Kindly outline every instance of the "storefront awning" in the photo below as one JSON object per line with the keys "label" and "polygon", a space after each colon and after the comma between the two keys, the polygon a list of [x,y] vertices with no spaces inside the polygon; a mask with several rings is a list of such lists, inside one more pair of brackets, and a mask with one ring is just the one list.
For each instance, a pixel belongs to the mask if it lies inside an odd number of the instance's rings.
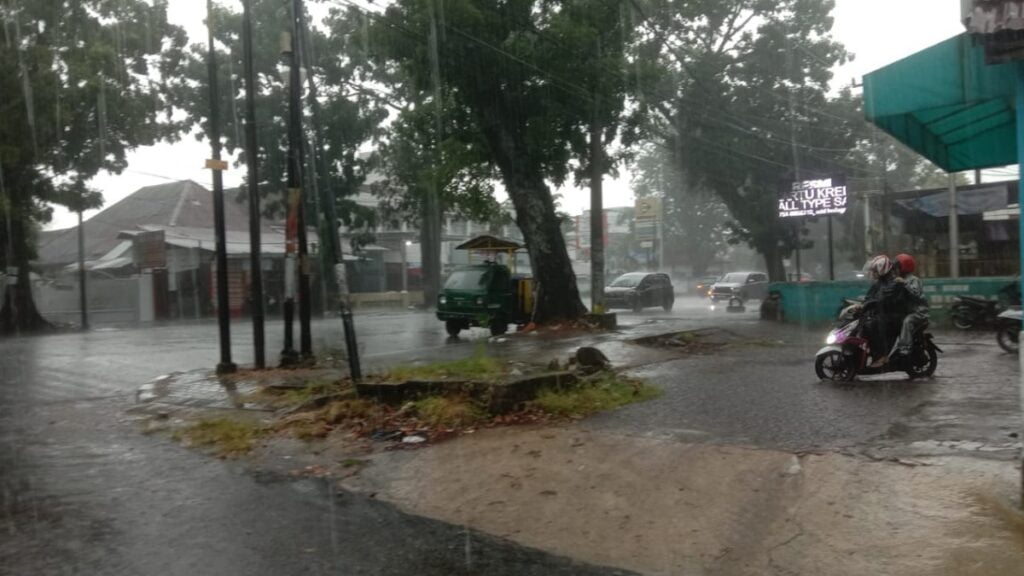
{"label": "storefront awning", "polygon": [[975,45],[969,34],[961,34],[864,76],[865,117],[869,121],[948,172],[1017,164],[1014,99],[1017,74],[1013,64],[986,65],[983,46]]}

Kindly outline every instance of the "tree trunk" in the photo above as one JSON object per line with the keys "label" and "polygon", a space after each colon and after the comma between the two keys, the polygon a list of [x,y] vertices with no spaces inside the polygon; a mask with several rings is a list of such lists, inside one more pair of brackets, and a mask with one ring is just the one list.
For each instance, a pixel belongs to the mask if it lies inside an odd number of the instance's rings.
{"label": "tree trunk", "polygon": [[757,246],[757,251],[763,255],[770,281],[775,282],[781,282],[786,280],[785,268],[783,262],[782,253],[778,245],[777,240],[771,238],[770,242],[765,242]]}
{"label": "tree trunk", "polygon": [[420,231],[423,299],[425,308],[430,309],[436,307],[441,285],[441,237],[442,220],[435,185],[432,189],[428,189],[422,206],[422,213]]}
{"label": "tree trunk", "polygon": [[551,194],[541,177],[527,174],[512,168],[504,178],[516,212],[516,222],[523,234],[532,265],[536,294],[533,321],[539,324],[578,319],[585,314],[586,310],[580,298],[575,275],[572,268]]}
{"label": "tree trunk", "polygon": [[34,303],[31,289],[30,270],[28,262],[19,262],[18,268],[19,282],[15,285],[8,285],[4,295],[3,306],[0,310],[0,335],[18,334],[24,332],[38,332],[50,329],[54,327],[40,315]]}

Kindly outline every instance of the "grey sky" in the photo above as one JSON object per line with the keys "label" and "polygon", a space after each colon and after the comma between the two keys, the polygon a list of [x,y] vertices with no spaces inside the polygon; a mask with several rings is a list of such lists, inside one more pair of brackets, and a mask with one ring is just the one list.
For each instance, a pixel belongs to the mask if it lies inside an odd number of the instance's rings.
{"label": "grey sky", "polygon": [[[959,0],[836,0],[834,36],[854,54],[856,59],[836,70],[835,86],[850,84],[855,78],[858,83],[864,74],[962,32]],[[120,175],[101,174],[90,183],[104,194],[108,206],[141,187],[173,180],[192,179],[209,187],[210,175],[202,166],[209,153],[209,145],[187,135],[182,141],[172,144],[162,144],[137,150],[129,155],[129,169]],[[172,0],[169,18],[187,29],[193,41],[205,41],[203,18],[205,14],[205,0]],[[628,172],[619,178],[605,183],[606,207],[632,204]],[[566,187],[558,191],[563,195],[562,208],[572,214],[578,214],[589,206],[589,193],[585,190]],[[63,228],[75,224],[75,216],[58,207],[48,228]],[[242,179],[244,168],[225,172],[226,186],[237,185]],[[238,4],[236,0],[218,0],[222,5]]]}

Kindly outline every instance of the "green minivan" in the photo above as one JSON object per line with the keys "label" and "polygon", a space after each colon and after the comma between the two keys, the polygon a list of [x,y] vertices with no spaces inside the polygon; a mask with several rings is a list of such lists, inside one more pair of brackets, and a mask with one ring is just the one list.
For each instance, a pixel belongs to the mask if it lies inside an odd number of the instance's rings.
{"label": "green minivan", "polygon": [[450,273],[438,298],[437,318],[446,323],[446,330],[450,336],[457,337],[462,330],[475,326],[489,328],[493,336],[505,334],[510,323],[520,325],[528,322],[532,311],[532,279],[525,276],[513,275],[506,265],[494,263],[485,263],[459,266]]}

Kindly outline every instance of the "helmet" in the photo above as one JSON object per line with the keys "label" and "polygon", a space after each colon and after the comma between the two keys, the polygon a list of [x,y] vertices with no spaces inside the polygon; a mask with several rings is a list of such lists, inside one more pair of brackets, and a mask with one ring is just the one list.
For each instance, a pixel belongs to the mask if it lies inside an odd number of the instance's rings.
{"label": "helmet", "polygon": [[895,257],[901,274],[910,274],[914,272],[916,268],[916,263],[914,259],[910,254],[902,253]]}
{"label": "helmet", "polygon": [[865,267],[866,271],[879,278],[883,277],[891,273],[894,267],[892,260],[887,255],[878,255],[871,259]]}

